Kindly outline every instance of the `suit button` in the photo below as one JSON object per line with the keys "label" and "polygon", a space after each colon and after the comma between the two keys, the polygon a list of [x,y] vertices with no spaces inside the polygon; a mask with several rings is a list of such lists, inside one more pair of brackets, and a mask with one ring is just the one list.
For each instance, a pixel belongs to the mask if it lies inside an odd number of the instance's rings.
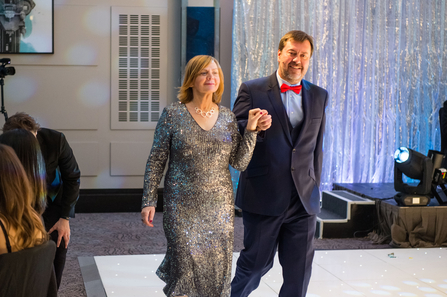
{"label": "suit button", "polygon": [[292,152],[295,153],[296,151],[296,149],[293,149]]}
{"label": "suit button", "polygon": [[292,166],[291,171],[294,171],[294,168]]}

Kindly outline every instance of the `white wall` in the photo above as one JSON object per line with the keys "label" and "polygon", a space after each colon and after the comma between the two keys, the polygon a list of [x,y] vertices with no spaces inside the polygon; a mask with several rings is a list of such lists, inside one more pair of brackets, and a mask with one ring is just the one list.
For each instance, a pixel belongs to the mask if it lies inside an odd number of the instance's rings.
{"label": "white wall", "polygon": [[[5,106],[10,116],[16,112],[23,111],[29,113],[43,126],[64,132],[73,149],[81,170],[81,188],[142,188],[146,160],[153,141],[153,130],[111,130],[110,81],[111,66],[110,47],[110,14],[112,6],[167,6],[169,35],[167,44],[168,78],[167,103],[176,101],[177,88],[180,84],[181,0],[54,0],[54,55],[0,55],[0,58],[9,57],[16,70],[16,75],[5,77]],[[231,19],[221,20],[229,25],[221,26],[221,35],[231,33]],[[231,52],[223,56],[228,60],[221,60],[222,65],[231,65]],[[225,93],[229,94],[229,66],[226,72],[227,89]],[[226,5],[226,16],[231,15],[232,5]],[[3,126],[4,118],[0,116],[0,126]],[[229,106],[228,98],[223,105]]]}

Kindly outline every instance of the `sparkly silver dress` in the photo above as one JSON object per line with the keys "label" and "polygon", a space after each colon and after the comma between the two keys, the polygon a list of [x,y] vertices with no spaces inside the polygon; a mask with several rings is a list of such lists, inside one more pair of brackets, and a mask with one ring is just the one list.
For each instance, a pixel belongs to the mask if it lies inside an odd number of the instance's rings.
{"label": "sparkly silver dress", "polygon": [[157,125],[153,144],[146,167],[142,207],[157,205],[157,190],[168,159],[169,163],[165,178],[163,197],[163,225],[167,243],[167,253],[156,273],[165,282],[164,293],[168,296],[209,297],[230,295],[231,270],[233,251],[234,208],[233,191],[229,169],[229,165],[241,171],[246,168],[251,158],[256,141],[256,132],[245,132],[243,138],[239,133],[235,116],[228,108],[220,107],[217,121],[211,130],[206,131],[199,126],[189,112],[184,104],[177,102],[165,108]]}

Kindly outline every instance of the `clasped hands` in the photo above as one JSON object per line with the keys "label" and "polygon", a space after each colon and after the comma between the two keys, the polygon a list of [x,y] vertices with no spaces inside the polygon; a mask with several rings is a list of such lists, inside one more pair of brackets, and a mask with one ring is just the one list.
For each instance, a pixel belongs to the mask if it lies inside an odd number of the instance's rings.
{"label": "clasped hands", "polygon": [[256,109],[251,109],[249,112],[247,124],[246,129],[249,131],[264,131],[271,127],[272,120],[271,115],[268,114],[267,110],[262,110],[259,108],[254,108]]}

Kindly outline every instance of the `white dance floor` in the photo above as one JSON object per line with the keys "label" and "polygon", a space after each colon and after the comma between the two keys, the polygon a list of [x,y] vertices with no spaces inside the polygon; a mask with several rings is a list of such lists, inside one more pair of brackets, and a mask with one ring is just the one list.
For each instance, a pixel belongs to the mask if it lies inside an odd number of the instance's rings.
{"label": "white dance floor", "polygon": [[[447,297],[447,248],[432,248],[430,249],[392,249],[316,251],[313,267],[313,272],[308,292],[307,297],[366,296],[446,297]],[[107,297],[160,297],[164,296],[162,289],[164,284],[154,273],[165,255],[135,255],[133,256],[99,256],[94,258]],[[270,297],[277,296],[282,283],[281,268],[276,258],[275,264],[268,274],[264,276],[258,289],[252,293],[249,297]],[[233,274],[239,253],[235,253],[233,259]]]}

